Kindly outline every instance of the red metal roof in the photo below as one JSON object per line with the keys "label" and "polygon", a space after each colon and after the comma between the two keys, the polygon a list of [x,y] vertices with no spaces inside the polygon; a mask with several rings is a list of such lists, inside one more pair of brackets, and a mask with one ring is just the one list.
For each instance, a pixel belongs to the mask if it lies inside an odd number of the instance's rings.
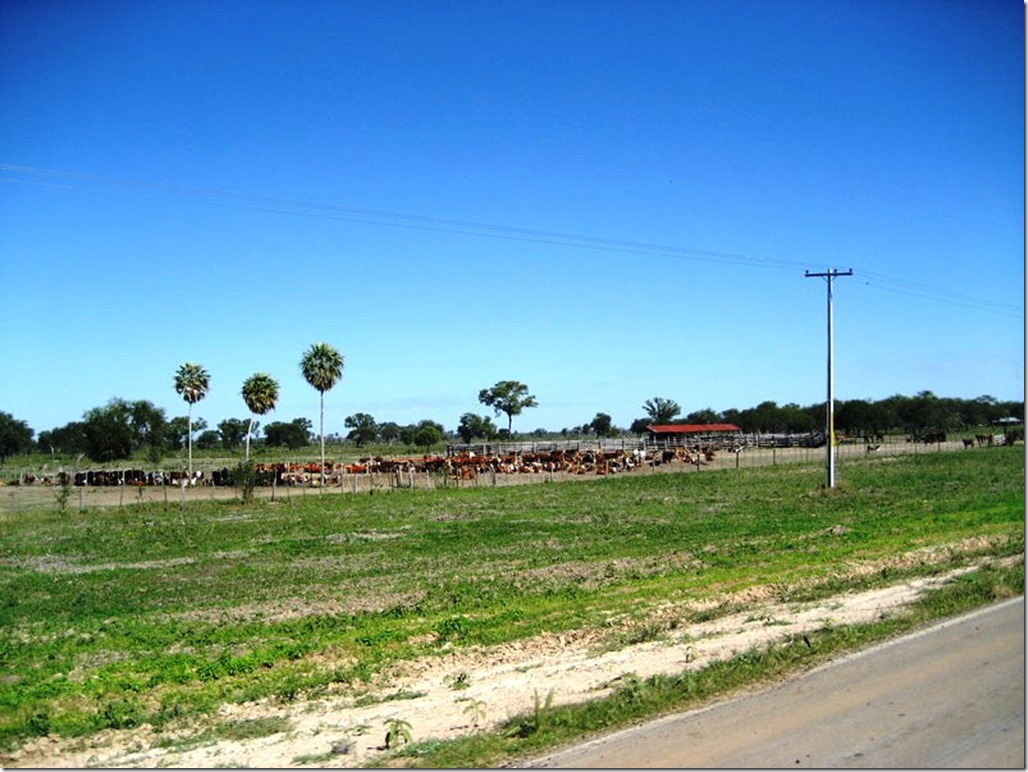
{"label": "red metal roof", "polygon": [[737,432],[742,430],[734,424],[722,423],[720,424],[682,424],[660,425],[650,425],[646,428],[651,432],[657,434],[675,434],[698,433],[727,432]]}

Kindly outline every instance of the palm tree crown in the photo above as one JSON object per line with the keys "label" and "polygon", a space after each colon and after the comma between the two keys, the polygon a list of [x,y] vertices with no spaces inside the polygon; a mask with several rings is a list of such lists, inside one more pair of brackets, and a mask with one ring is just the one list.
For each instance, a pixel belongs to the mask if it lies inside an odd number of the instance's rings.
{"label": "palm tree crown", "polygon": [[341,376],[344,362],[343,356],[332,346],[326,343],[318,343],[311,346],[304,354],[300,364],[303,376],[308,383],[322,394],[333,387]]}
{"label": "palm tree crown", "polygon": [[210,378],[208,372],[200,365],[189,361],[180,366],[175,375],[174,384],[176,392],[182,396],[185,401],[191,405],[203,399],[209,390],[210,384]]}
{"label": "palm tree crown", "polygon": [[278,398],[279,389],[278,384],[271,376],[265,373],[256,373],[244,381],[241,391],[242,396],[251,413],[250,421],[246,437],[246,458],[249,459],[250,439],[254,426],[254,415],[263,415],[274,409]]}
{"label": "palm tree crown", "polygon": [[269,375],[265,373],[256,373],[245,380],[241,390],[242,397],[252,413],[263,415],[274,409],[279,395],[278,383]]}

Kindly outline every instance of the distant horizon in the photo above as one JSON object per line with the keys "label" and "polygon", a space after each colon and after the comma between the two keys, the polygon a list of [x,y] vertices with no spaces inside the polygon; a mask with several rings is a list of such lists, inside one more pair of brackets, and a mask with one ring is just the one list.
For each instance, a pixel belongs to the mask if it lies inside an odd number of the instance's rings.
{"label": "distant horizon", "polygon": [[[931,392],[938,400],[957,400],[965,402],[974,402],[983,397],[993,397],[998,405],[1024,405],[1025,399],[1002,399],[989,394],[982,394],[971,397],[938,394],[927,388],[911,394],[894,393],[878,399],[859,398],[845,399],[836,397],[835,404],[858,401],[874,404],[896,398],[913,399],[926,392]],[[686,416],[711,409],[719,417],[731,411],[742,412],[755,409],[766,402],[773,402],[780,408],[796,404],[801,410],[824,408],[827,399],[804,404],[795,401],[763,400],[745,407],[732,407],[719,410],[709,407],[687,409],[683,406],[680,415],[666,424],[688,423]],[[587,425],[600,413],[611,414],[601,409],[580,421],[554,428],[534,424],[530,429],[518,426],[518,422],[526,422],[535,408],[529,408],[514,417],[513,436],[528,435],[541,431],[551,434],[559,434]],[[454,418],[451,424],[429,415],[406,421],[395,421],[370,414],[377,424],[394,423],[402,427],[428,420],[441,424],[447,433],[455,434],[462,414],[467,413],[488,417],[495,422],[499,419],[490,408],[480,405],[480,409],[467,410]],[[288,423],[301,418],[311,421],[313,434],[317,435],[317,414],[306,416],[275,417],[270,413],[257,418],[256,436],[260,437],[266,424],[274,422]],[[216,430],[219,422],[229,419],[249,420],[249,412],[242,412],[212,420],[203,415],[203,399],[194,405],[194,424],[205,419],[207,429]],[[88,408],[77,418],[44,428],[37,428],[21,416],[13,415],[14,420],[26,420],[35,440],[42,431],[52,431],[80,421],[89,410],[106,406],[110,401]],[[612,418],[612,427],[628,433],[634,420],[646,418],[646,412],[640,408],[638,415],[623,423]],[[345,437],[349,428],[331,429],[326,425],[325,437]],[[141,400],[150,402],[164,411],[166,420],[186,416],[188,410],[175,414],[150,400]],[[678,401],[665,395],[651,395],[640,402],[659,396]],[[112,397],[130,402],[142,401],[118,397]],[[497,422],[497,429],[507,430]],[[326,392],[326,403],[332,393]],[[348,413],[347,417],[356,413]]]}

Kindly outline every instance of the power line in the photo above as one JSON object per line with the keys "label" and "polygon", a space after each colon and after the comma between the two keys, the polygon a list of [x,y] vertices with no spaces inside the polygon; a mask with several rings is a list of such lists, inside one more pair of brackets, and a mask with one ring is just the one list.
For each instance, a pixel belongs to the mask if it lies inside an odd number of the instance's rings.
{"label": "power line", "polygon": [[[578,243],[657,253],[679,254],[695,258],[764,264],[768,261],[739,254],[601,237],[435,216],[414,214],[387,210],[346,206],[294,199],[254,195],[211,188],[184,186],[24,166],[0,164],[0,172],[34,175],[54,178],[77,179],[100,185],[112,185],[148,189],[160,192],[207,198],[213,198],[345,215],[411,222],[432,226],[462,229],[444,231],[472,235],[478,231],[494,234],[508,234],[521,237],[527,236],[557,244]],[[791,261],[772,261],[783,267],[802,265]],[[285,214],[290,214],[290,210],[265,210]],[[3,180],[11,182],[25,182],[18,180]],[[359,220],[366,223],[375,221]]]}
{"label": "power line", "polygon": [[[0,163],[0,173],[42,178],[51,181],[0,178],[0,182],[70,189],[89,188],[112,194],[111,186],[131,191],[148,190],[157,194],[186,196],[210,202],[220,200],[235,208],[287,216],[313,218],[398,228],[465,235],[611,252],[660,256],[693,261],[785,270],[808,269],[810,262],[754,257],[750,255],[572,233],[393,211],[249,194],[218,189],[103,176],[63,170]],[[1023,317],[1023,307],[931,287],[871,272],[861,271],[865,286],[935,302],[981,310],[1003,315]]]}
{"label": "power line", "polygon": [[865,285],[888,291],[900,293],[931,300],[937,300],[954,305],[1013,314],[1023,312],[1020,308],[1015,305],[987,299],[980,298],[965,294],[931,287],[874,273],[861,271],[861,275],[869,278]]}
{"label": "power line", "polygon": [[[792,270],[804,264],[788,261],[773,261],[757,258],[698,250],[686,250],[682,248],[580,236],[528,229],[519,229],[526,233],[552,234],[550,238],[517,235],[511,232],[495,233],[484,229],[490,227],[508,227],[479,224],[477,231],[439,225],[416,224],[412,222],[391,222],[324,211],[307,211],[279,208],[265,205],[207,202],[212,205],[279,215],[381,226],[424,231],[560,246],[596,251],[656,256],[684,260]],[[0,182],[73,190],[82,187],[68,184],[4,179],[0,178]],[[104,191],[113,195],[124,195],[124,190]],[[397,213],[398,217],[421,218],[417,215],[404,215]],[[583,243],[588,238],[598,243]],[[430,218],[442,222],[448,222],[442,218]],[[329,205],[317,205],[318,209]]]}

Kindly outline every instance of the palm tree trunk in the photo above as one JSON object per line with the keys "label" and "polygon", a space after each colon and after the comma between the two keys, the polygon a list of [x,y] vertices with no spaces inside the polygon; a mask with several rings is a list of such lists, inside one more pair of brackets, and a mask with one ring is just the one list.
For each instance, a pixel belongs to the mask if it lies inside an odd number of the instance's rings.
{"label": "palm tree trunk", "polygon": [[324,393],[323,390],[320,394],[320,423],[319,427],[320,433],[321,470],[321,480],[320,492],[323,492],[324,486],[324,477],[325,453],[323,423],[324,419]]}
{"label": "palm tree trunk", "polygon": [[188,472],[190,480],[192,479],[192,403],[190,403],[188,413],[188,432],[187,437],[188,459]]}
{"label": "palm tree trunk", "polygon": [[245,460],[248,461],[250,454],[250,437],[252,430],[254,419],[253,414],[251,414],[246,437],[246,449]]}

